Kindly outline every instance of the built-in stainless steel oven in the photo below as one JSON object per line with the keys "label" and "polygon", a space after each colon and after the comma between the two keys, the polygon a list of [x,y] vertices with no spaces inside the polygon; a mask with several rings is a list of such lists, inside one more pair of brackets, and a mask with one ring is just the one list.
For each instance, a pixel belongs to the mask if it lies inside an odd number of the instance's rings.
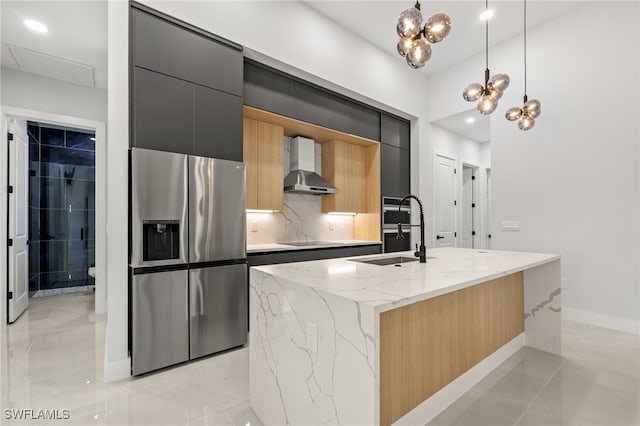
{"label": "built-in stainless steel oven", "polygon": [[[398,209],[400,204],[401,198],[389,197],[383,197],[382,203],[383,241],[383,252],[386,253],[411,250],[411,209],[408,203],[403,205]],[[398,222],[402,224],[403,233],[405,238],[397,239],[397,228]]]}

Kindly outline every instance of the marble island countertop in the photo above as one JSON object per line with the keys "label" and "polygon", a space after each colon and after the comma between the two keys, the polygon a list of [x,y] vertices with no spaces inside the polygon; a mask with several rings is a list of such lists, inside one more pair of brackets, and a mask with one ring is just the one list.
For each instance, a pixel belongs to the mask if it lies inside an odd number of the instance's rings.
{"label": "marble island countertop", "polygon": [[413,252],[394,253],[382,255],[371,255],[355,257],[261,266],[252,268],[270,275],[277,280],[284,280],[332,294],[374,309],[379,312],[438,296],[496,278],[555,261],[559,259],[559,255],[549,254],[454,248],[439,248],[427,250],[428,259],[426,265],[418,262],[403,263],[400,268],[394,265],[380,266],[357,262],[350,259],[364,260],[385,257],[402,256],[413,257]]}
{"label": "marble island countertop", "polygon": [[349,240],[328,240],[320,242],[313,242],[315,243],[306,245],[302,242],[296,242],[296,245],[292,245],[285,243],[253,244],[247,244],[247,254],[257,253],[278,252],[283,251],[302,250],[322,248],[328,248],[343,247],[364,245],[381,244],[381,241]]}

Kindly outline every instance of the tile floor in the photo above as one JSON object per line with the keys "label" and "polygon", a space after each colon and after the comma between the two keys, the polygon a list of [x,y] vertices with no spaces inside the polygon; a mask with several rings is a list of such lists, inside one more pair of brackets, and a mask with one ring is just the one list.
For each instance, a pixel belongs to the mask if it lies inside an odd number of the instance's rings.
{"label": "tile floor", "polygon": [[[93,293],[33,299],[27,312],[13,325],[0,328],[0,424],[153,425],[261,425],[248,404],[248,352],[246,348],[182,365],[157,373],[107,384],[102,384],[105,320],[93,314]],[[528,348],[523,348],[432,421],[429,425],[539,425],[640,425],[640,337],[575,323],[566,322],[563,327],[564,358]],[[42,420],[20,421],[7,419],[5,410],[20,409],[68,409],[71,417],[67,420]]]}

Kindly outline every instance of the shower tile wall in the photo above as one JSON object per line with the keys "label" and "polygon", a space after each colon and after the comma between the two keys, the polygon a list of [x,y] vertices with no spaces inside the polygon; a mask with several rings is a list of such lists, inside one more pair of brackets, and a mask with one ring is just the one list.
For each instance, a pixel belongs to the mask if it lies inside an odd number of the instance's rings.
{"label": "shower tile wall", "polygon": [[30,292],[61,288],[94,285],[94,279],[88,276],[87,269],[95,263],[95,149],[94,134],[77,131],[45,127],[29,121],[28,126],[30,153]]}

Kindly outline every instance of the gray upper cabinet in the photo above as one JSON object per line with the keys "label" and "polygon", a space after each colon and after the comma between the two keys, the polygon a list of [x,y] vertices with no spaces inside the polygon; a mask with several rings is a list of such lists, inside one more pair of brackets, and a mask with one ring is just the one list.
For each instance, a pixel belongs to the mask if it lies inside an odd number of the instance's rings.
{"label": "gray upper cabinet", "polygon": [[136,147],[189,154],[193,154],[193,138],[194,134],[193,125],[193,108],[194,86],[190,83],[158,73],[135,67],[134,72],[132,112],[133,122],[133,138],[132,145]]}
{"label": "gray upper cabinet", "polygon": [[406,149],[410,149],[410,122],[406,120],[383,113],[381,115],[381,139],[382,143]]}
{"label": "gray upper cabinet", "polygon": [[195,138],[194,155],[238,161],[242,161],[243,157],[242,130],[242,98],[202,86],[195,86]]}
{"label": "gray upper cabinet", "polygon": [[300,82],[294,81],[293,84],[294,109],[294,118],[311,123],[343,132],[350,133],[349,118],[349,101],[336,96],[324,91]]}
{"label": "gray upper cabinet", "polygon": [[382,165],[381,184],[381,188],[382,196],[397,197],[401,197],[410,193],[410,154],[409,150],[385,144],[381,144],[381,161]]}
{"label": "gray upper cabinet", "polygon": [[241,50],[229,46],[204,35],[183,27],[140,10],[133,8],[133,51],[134,65],[156,71],[182,79],[240,96],[242,95],[243,58]]}
{"label": "gray upper cabinet", "polygon": [[244,71],[244,104],[250,106],[289,117],[294,117],[293,81],[289,78],[281,74],[269,71],[250,62],[245,62]]}
{"label": "gray upper cabinet", "polygon": [[142,5],[135,4],[131,9],[132,36],[132,86],[131,97],[132,137],[131,146],[137,147],[232,160],[242,161],[242,107],[243,69],[244,63],[241,48],[194,27],[148,9]]}
{"label": "gray upper cabinet", "polygon": [[378,141],[380,141],[380,111],[335,93],[263,65],[247,59],[244,70],[244,101],[246,105],[328,128]]}
{"label": "gray upper cabinet", "polygon": [[353,103],[351,106],[349,113],[349,133],[360,136],[377,141],[381,141],[381,115],[379,111],[369,108],[365,106]]}

